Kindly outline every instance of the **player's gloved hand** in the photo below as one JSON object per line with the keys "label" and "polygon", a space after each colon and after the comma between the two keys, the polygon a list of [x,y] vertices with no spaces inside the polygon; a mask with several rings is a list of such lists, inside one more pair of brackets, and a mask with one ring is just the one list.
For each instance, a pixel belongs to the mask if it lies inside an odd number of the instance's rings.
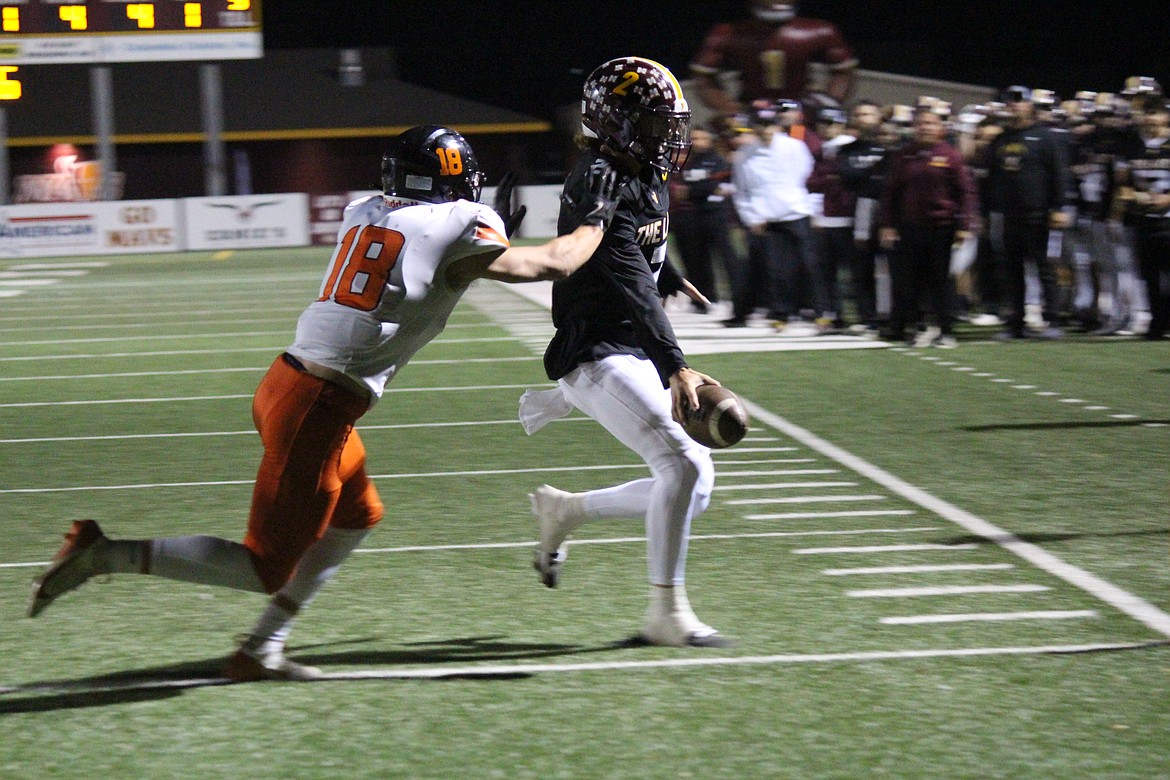
{"label": "player's gloved hand", "polygon": [[578,219],[578,224],[593,225],[606,229],[611,222],[618,203],[620,191],[625,182],[610,162],[604,159],[597,159],[590,167],[584,179],[584,194],[579,203],[572,204]]}
{"label": "player's gloved hand", "polygon": [[519,206],[515,211],[511,210],[516,177],[514,173],[508,172],[502,178],[496,189],[493,201],[493,209],[500,215],[504,222],[507,237],[511,238],[518,229],[523,220],[527,210],[525,205]]}

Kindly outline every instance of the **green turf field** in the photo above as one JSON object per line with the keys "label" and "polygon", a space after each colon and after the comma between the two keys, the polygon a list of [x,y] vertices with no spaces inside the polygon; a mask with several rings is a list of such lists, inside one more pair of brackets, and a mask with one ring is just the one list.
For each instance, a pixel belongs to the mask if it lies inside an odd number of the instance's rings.
{"label": "green turf field", "polygon": [[692,318],[676,324],[696,366],[741,393],[755,415],[748,441],[716,454],[717,488],[710,508],[692,528],[687,588],[698,616],[740,642],[730,651],[622,647],[640,626],[647,597],[641,523],[609,521],[586,525],[575,538],[559,589],[543,589],[529,565],[535,529],[525,492],[544,482],[575,491],[641,477],[645,467],[591,421],[572,416],[526,438],[514,415],[523,388],[546,386],[538,352],[549,331],[547,310],[507,287],[481,282],[466,296],[442,337],[419,354],[360,427],[388,516],[297,624],[289,655],[330,673],[321,683],[225,685],[216,668],[264,604],[260,596],[125,575],[91,582],[32,620],[24,617],[28,588],[73,518],[94,517],[117,538],[204,533],[241,538],[259,446],[250,419],[250,395],[268,364],[290,340],[299,310],[316,295],[327,249],[82,259],[109,265],[27,268],[29,260],[0,261],[0,703],[0,778],[1170,778],[1170,495],[1170,344],[1072,337],[1057,343],[998,344],[968,327],[957,350],[889,348],[758,351],[783,336],[725,332]]}

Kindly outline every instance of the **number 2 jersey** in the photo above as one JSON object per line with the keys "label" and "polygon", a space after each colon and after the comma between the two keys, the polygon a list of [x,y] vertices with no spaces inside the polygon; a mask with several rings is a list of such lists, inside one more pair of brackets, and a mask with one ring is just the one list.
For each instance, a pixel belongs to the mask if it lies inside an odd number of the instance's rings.
{"label": "number 2 jersey", "polygon": [[[647,167],[639,177],[628,179],[620,190],[617,209],[600,245],[589,260],[569,277],[552,284],[552,315],[556,333],[545,351],[544,362],[548,378],[556,380],[566,375],[582,363],[594,361],[610,355],[625,354],[652,360],[665,387],[670,376],[687,364],[659,298],[656,280],[667,259],[669,197],[666,179],[655,169]],[[589,149],[583,153],[568,176],[563,191],[557,233],[564,235],[579,227],[579,204],[587,200],[589,170],[598,160],[598,152]]]}
{"label": "number 2 jersey", "polygon": [[452,287],[445,278],[448,267],[458,259],[508,248],[503,221],[489,206],[464,200],[439,204],[421,203],[407,206],[377,194],[352,202],[346,207],[338,240],[317,300],[308,306],[298,320],[294,344],[286,351],[295,357],[319,364],[344,374],[370,390],[372,406],[383,392],[386,385],[411,357],[444,329],[449,316],[467,287]]}

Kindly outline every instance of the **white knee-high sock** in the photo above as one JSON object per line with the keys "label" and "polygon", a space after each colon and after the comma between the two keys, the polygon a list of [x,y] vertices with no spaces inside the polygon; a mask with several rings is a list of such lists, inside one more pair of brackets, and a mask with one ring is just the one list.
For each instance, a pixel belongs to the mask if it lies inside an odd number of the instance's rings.
{"label": "white knee-high sock", "polygon": [[329,527],[320,539],[305,552],[288,582],[273,596],[243,646],[244,650],[265,654],[282,650],[298,613],[313,600],[316,595],[335,574],[342,563],[369,534],[370,529],[351,530]]}
{"label": "white knee-high sock", "polygon": [[649,506],[646,517],[648,571],[650,583],[657,586],[682,585],[684,581],[689,536],[692,519],[707,508],[714,485],[714,468],[709,456],[704,453],[689,452],[667,461],[655,469],[654,488],[650,491]]}
{"label": "white knee-high sock", "polygon": [[147,574],[175,580],[228,587],[253,592],[266,591],[252,564],[251,554],[243,545],[220,538],[200,535],[146,540],[108,540],[103,546],[95,566],[98,573],[134,573]]}
{"label": "white knee-high sock", "polygon": [[700,633],[711,630],[697,618],[689,602],[684,585],[680,583],[673,586],[652,586],[650,604],[647,616],[647,625],[662,625],[675,626],[684,634]]}
{"label": "white knee-high sock", "polygon": [[653,478],[643,478],[612,487],[592,490],[582,494],[586,519],[621,518],[644,518],[649,505],[651,492],[654,482]]}

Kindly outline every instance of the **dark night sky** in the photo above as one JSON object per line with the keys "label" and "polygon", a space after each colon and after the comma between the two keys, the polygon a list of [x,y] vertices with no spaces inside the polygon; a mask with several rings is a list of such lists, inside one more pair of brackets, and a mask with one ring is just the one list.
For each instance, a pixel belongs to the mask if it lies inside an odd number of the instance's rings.
{"label": "dark night sky", "polygon": [[[265,46],[272,48],[333,45],[390,46],[396,50],[402,80],[547,118],[556,107],[575,100],[583,77],[596,65],[612,57],[633,54],[655,58],[685,78],[689,61],[712,24],[746,15],[747,0],[592,0],[497,0],[493,1],[419,0],[264,0]],[[1119,91],[1127,75],[1152,75],[1170,88],[1170,0],[1140,0],[1119,4],[1049,0],[937,0],[933,3],[881,0],[805,0],[801,13],[835,21],[855,48],[863,68],[994,86],[1018,83],[1056,90],[1065,97],[1080,89]]]}

